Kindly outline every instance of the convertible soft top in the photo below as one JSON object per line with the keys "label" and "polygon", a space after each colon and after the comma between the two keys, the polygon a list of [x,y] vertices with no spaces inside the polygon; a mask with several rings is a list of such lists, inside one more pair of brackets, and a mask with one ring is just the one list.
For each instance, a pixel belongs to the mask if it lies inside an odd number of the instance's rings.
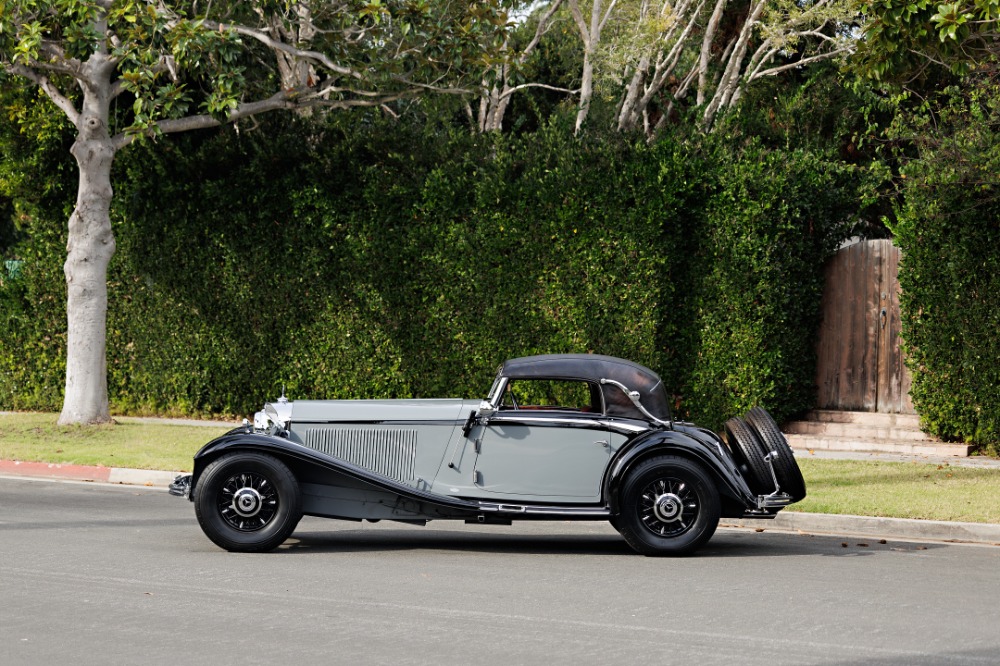
{"label": "convertible soft top", "polygon": [[[601,379],[613,380],[639,393],[642,404],[650,413],[662,420],[670,420],[668,396],[662,382],[656,373],[642,365],[616,357],[588,354],[552,354],[517,358],[506,361],[499,369],[500,374],[512,379],[548,378],[573,379],[599,383]],[[644,420],[648,420],[632,403],[620,388],[610,384],[601,385],[607,415]]]}

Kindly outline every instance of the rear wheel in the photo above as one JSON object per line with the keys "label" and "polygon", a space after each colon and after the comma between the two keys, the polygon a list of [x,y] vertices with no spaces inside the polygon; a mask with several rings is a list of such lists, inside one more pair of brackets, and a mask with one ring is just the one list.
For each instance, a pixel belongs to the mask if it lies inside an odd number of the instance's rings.
{"label": "rear wheel", "polygon": [[195,489],[195,504],[196,516],[205,534],[220,547],[234,552],[261,552],[273,550],[291,535],[302,515],[300,490],[296,479],[287,466],[274,457],[260,453],[240,452],[226,455],[211,463],[202,474]]}
{"label": "rear wheel", "polygon": [[771,493],[774,489],[774,483],[768,466],[764,459],[764,444],[757,435],[742,418],[734,417],[726,421],[725,428],[728,442],[735,457],[744,470],[744,477],[751,491],[758,495]]}
{"label": "rear wheel", "polygon": [[806,495],[805,483],[798,465],[784,435],[770,414],[761,407],[755,407],[746,414],[745,419],[752,429],[757,433],[764,444],[767,452],[775,452],[776,456],[772,458],[775,474],[781,490],[791,496],[794,501],[801,501]]}
{"label": "rear wheel", "polygon": [[644,461],[628,474],[622,489],[620,513],[613,523],[631,547],[638,552],[647,556],[686,555],[693,553],[711,538],[717,528],[720,516],[720,502],[717,487],[707,472],[699,465],[687,459],[671,456],[661,456]]}

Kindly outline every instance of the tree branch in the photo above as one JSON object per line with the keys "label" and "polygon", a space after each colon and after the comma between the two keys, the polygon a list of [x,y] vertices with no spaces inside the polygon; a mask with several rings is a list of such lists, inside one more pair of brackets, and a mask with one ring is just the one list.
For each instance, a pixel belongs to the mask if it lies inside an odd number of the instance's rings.
{"label": "tree branch", "polygon": [[315,51],[300,49],[275,39],[261,31],[235,24],[218,23],[211,21],[205,21],[203,25],[220,31],[231,30],[238,34],[253,38],[271,49],[285,53],[296,57],[313,61],[331,71],[358,79],[364,78],[359,72],[335,63],[325,54]]}
{"label": "tree branch", "polygon": [[853,47],[848,46],[830,52],[819,54],[788,64],[757,73],[753,76],[748,81],[765,76],[772,76],[786,70],[802,66],[810,62],[831,58],[843,53],[853,52]]}
{"label": "tree branch", "polygon": [[538,83],[527,83],[510,88],[500,95],[500,99],[505,98],[520,90],[533,87],[538,88],[571,94],[579,94],[581,89],[569,89]]}
{"label": "tree branch", "polygon": [[75,126],[79,123],[80,114],[70,99],[63,94],[55,84],[50,81],[48,77],[24,65],[6,65],[5,69],[11,73],[28,79],[40,87],[56,106],[62,110]]}
{"label": "tree branch", "polygon": [[604,16],[601,20],[598,27],[598,31],[602,31],[610,17],[613,10],[618,0],[612,0],[607,9]]}
{"label": "tree branch", "polygon": [[554,0],[550,5],[549,9],[543,15],[540,19],[534,36],[527,46],[523,50],[518,62],[523,64],[526,58],[539,42],[541,38],[547,31],[552,17],[556,11],[561,5],[564,0]]}
{"label": "tree branch", "polygon": [[[240,104],[237,108],[231,111],[223,121],[209,114],[204,114],[175,119],[167,119],[159,121],[155,124],[155,129],[146,133],[151,135],[157,131],[163,134],[175,133],[221,126],[226,123],[233,122],[241,118],[281,109],[289,109],[298,106],[303,106],[289,99],[288,95],[283,91],[263,100]],[[130,144],[143,133],[139,132],[118,133],[112,140],[113,147],[116,151]]]}
{"label": "tree branch", "polygon": [[577,26],[584,44],[585,49],[590,49],[590,34],[589,29],[583,17],[579,6],[577,0],[569,0],[569,4],[572,16]]}

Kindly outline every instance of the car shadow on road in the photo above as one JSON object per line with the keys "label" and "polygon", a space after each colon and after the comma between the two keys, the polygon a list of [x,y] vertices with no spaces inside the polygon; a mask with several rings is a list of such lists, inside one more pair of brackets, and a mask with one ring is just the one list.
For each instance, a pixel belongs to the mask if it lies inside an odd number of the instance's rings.
{"label": "car shadow on road", "polygon": [[995,665],[1000,662],[1000,647],[969,650],[957,650],[934,654],[908,654],[897,656],[874,657],[870,655],[854,660],[828,662],[827,666],[938,666],[942,664],[977,666]]}
{"label": "car shadow on road", "polygon": [[[477,531],[464,532],[451,529],[379,527],[375,530],[366,526],[358,529],[343,528],[326,531],[299,530],[280,548],[280,552],[304,554],[323,553],[363,553],[418,550],[434,550],[456,552],[502,553],[553,555],[636,556],[630,547],[617,533],[585,534],[507,534]],[[816,555],[826,557],[862,557],[885,553],[910,553],[941,547],[941,545],[892,542],[881,544],[878,540],[780,533],[757,533],[744,530],[720,530],[711,541],[699,550],[696,557],[770,557]]]}
{"label": "car shadow on road", "polygon": [[420,533],[393,530],[367,531],[338,530],[326,532],[297,532],[281,547],[282,551],[293,553],[344,553],[431,550],[458,552],[509,553],[548,555],[570,554],[611,555],[635,555],[619,535],[505,535],[426,530]]}

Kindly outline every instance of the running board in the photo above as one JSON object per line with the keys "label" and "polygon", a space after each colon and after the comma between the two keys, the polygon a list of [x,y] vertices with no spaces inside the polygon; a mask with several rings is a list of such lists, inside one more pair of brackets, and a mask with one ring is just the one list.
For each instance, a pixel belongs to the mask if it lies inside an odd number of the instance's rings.
{"label": "running board", "polygon": [[611,514],[607,508],[599,507],[584,507],[527,505],[504,503],[479,502],[479,508],[482,513],[478,522],[485,522],[481,518],[485,515],[501,515],[507,518],[541,517],[545,516],[569,519],[605,519],[610,518]]}

